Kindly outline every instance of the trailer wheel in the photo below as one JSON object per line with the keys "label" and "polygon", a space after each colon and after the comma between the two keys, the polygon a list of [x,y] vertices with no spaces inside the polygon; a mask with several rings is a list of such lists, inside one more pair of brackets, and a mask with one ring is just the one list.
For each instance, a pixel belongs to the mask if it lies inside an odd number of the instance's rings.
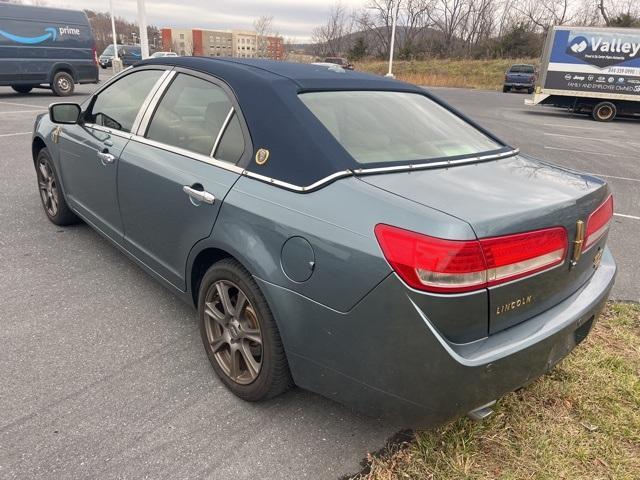
{"label": "trailer wheel", "polygon": [[600,102],[593,108],[592,115],[593,119],[597,121],[606,122],[612,121],[616,117],[617,113],[617,108],[614,103],[608,102]]}

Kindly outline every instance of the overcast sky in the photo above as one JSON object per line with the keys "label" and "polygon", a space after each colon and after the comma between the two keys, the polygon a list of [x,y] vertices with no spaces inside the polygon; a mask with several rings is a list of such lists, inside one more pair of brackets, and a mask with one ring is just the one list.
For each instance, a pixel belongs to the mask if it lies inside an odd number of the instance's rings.
{"label": "overcast sky", "polygon": [[[274,15],[274,30],[286,37],[293,37],[300,42],[309,40],[311,30],[326,20],[332,0],[161,0],[146,0],[147,22],[160,27],[166,26],[223,29],[252,29],[253,20],[262,15]],[[80,9],[90,9],[98,11],[109,11],[109,0],[46,0],[48,5]],[[115,15],[133,20],[137,19],[137,0],[113,0]],[[366,0],[342,0],[342,4],[349,8],[358,8],[364,4]]]}

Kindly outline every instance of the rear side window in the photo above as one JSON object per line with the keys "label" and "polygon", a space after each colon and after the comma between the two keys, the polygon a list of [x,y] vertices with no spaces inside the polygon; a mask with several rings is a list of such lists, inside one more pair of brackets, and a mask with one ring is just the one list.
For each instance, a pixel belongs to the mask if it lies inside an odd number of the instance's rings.
{"label": "rear side window", "polygon": [[398,162],[416,162],[455,156],[470,156],[499,149],[504,147],[459,117],[425,96],[417,93],[381,91],[325,91],[299,94],[299,98],[324,126],[358,163],[364,164]]}
{"label": "rear side window", "polygon": [[208,156],[212,156],[215,141],[225,121],[232,109],[232,105],[222,88],[212,83],[189,75],[179,74],[169,87],[158,106],[150,123],[146,137],[153,140]]}
{"label": "rear side window", "polygon": [[244,152],[244,140],[240,123],[237,114],[234,114],[226,128],[214,155],[214,158],[232,163],[237,163]]}
{"label": "rear side window", "polygon": [[142,104],[162,74],[162,70],[142,70],[125,76],[109,86],[99,93],[94,102],[88,120],[89,122],[125,132],[130,132]]}
{"label": "rear side window", "polygon": [[513,73],[534,73],[534,67],[530,65],[515,65],[510,68],[510,72]]}

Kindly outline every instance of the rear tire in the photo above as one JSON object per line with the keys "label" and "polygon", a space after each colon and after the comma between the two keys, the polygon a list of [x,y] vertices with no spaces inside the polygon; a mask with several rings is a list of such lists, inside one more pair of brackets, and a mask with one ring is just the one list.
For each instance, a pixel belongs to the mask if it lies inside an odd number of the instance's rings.
{"label": "rear tire", "polygon": [[616,117],[617,113],[617,107],[613,102],[599,102],[593,109],[592,112],[592,118],[597,121],[603,122],[607,122],[611,121]]}
{"label": "rear tire", "polygon": [[28,94],[33,88],[32,86],[26,85],[12,85],[11,88],[18,93],[23,94]]}
{"label": "rear tire", "polygon": [[198,317],[201,335],[205,350],[215,372],[229,390],[242,399],[249,401],[259,401],[273,397],[288,390],[293,384],[282,342],[273,316],[265,298],[255,281],[246,269],[236,260],[228,258],[216,263],[206,272],[200,284],[198,302]]}
{"label": "rear tire", "polygon": [[47,149],[44,148],[39,151],[35,162],[38,184],[38,188],[44,211],[50,221],[56,225],[63,226],[81,223],[81,221],[71,210],[66,202],[60,186],[59,178]]}
{"label": "rear tire", "polygon": [[73,94],[75,86],[73,77],[69,73],[64,71],[60,71],[55,74],[52,81],[51,87],[54,93],[59,96],[69,96]]}

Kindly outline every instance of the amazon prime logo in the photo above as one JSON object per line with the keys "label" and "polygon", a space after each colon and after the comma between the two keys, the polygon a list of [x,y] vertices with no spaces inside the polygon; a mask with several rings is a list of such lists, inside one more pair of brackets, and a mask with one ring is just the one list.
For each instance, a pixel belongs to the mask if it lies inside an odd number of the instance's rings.
{"label": "amazon prime logo", "polygon": [[80,28],[66,26],[62,27],[46,27],[43,34],[34,36],[23,36],[0,30],[0,37],[3,37],[10,41],[21,44],[30,45],[40,44],[49,40],[54,41],[59,37],[68,36],[80,36],[81,32]]}

